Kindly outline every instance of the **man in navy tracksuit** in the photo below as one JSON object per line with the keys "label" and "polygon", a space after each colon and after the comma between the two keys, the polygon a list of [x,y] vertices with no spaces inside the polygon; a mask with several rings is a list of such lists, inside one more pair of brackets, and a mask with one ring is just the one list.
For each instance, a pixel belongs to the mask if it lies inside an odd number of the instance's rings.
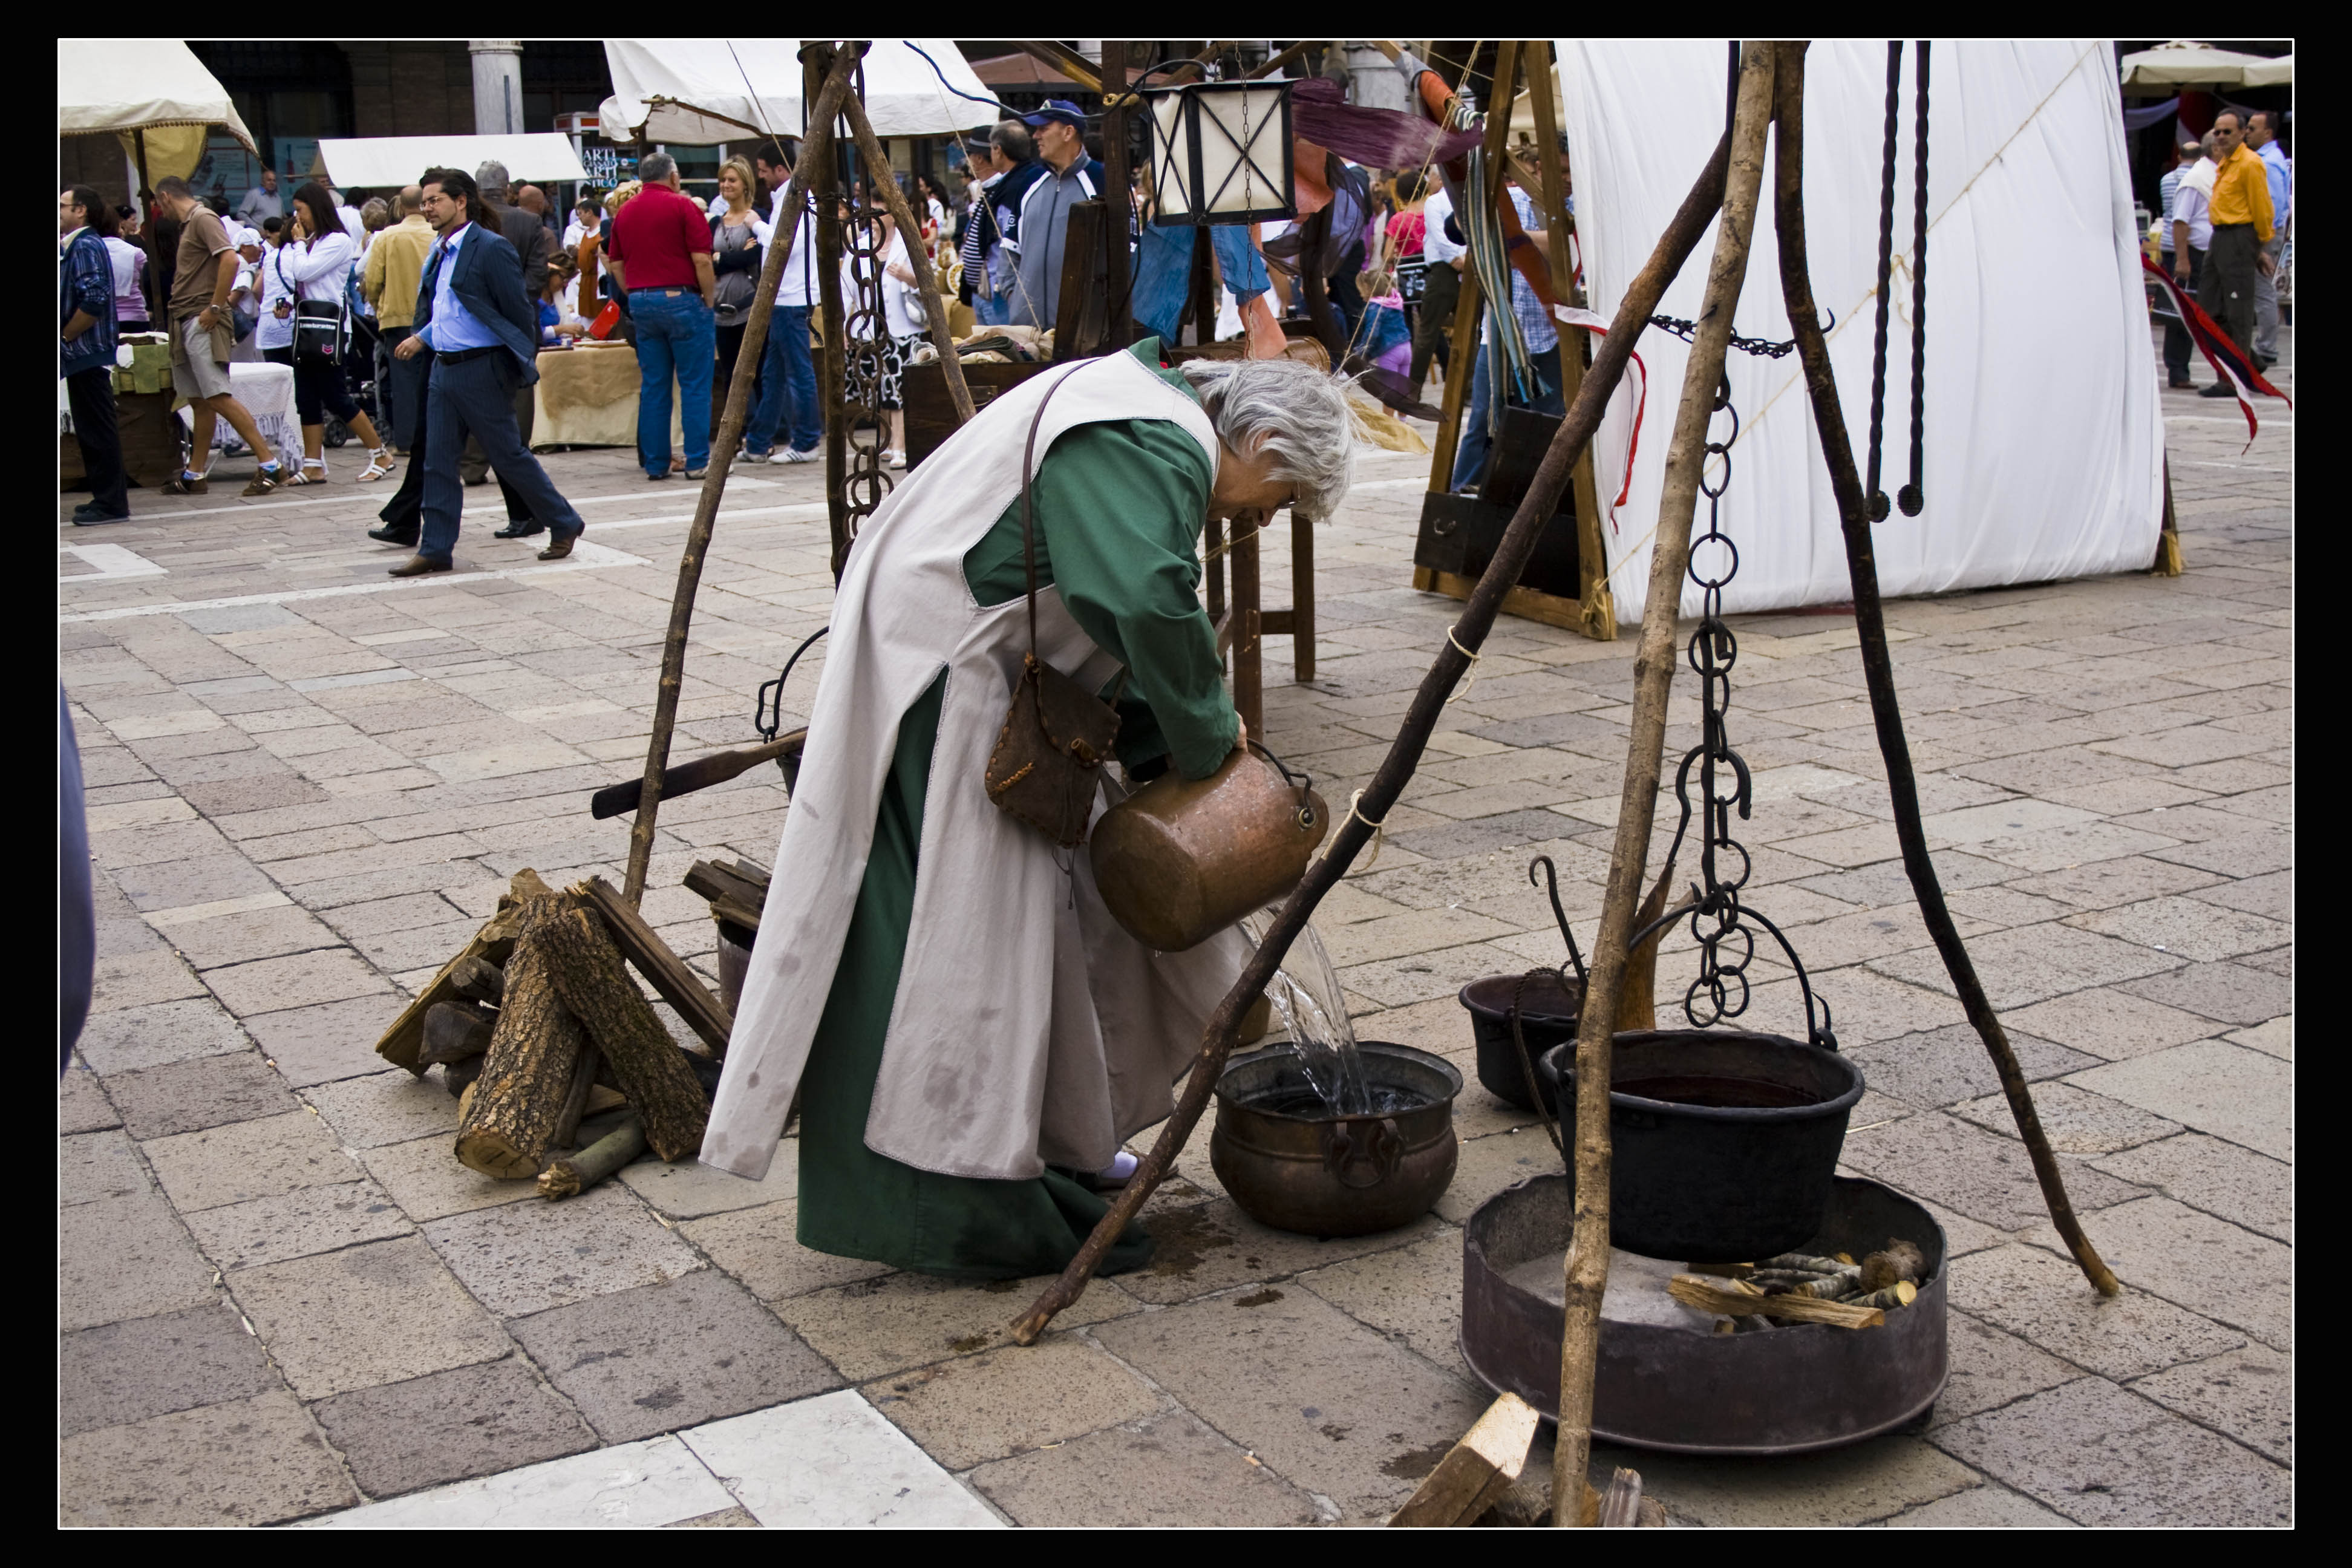
{"label": "man in navy tracksuit", "polygon": [[1013,225],[1004,233],[1003,247],[1018,257],[1009,322],[1052,331],[1056,325],[1069,207],[1101,195],[1105,174],[1102,163],[1087,156],[1083,139],[1084,115],[1069,101],[1055,100],[1024,119],[1034,132],[1039,165],[1019,197]]}
{"label": "man in navy tracksuit", "polygon": [[478,440],[492,468],[528,502],[531,517],[548,525],[553,541],[538,557],[550,562],[568,557],[585,525],[522,442],[512,405],[514,388],[536,383],[537,317],[524,291],[521,261],[513,246],[496,231],[472,220],[481,202],[473,177],[454,170],[433,170],[423,176],[424,213],[437,237],[421,279],[415,330],[395,352],[404,360],[427,351],[433,354],[426,424],[422,531],[415,556],[390,572],[403,578],[451,570],[464,498],[458,466],[468,432]]}

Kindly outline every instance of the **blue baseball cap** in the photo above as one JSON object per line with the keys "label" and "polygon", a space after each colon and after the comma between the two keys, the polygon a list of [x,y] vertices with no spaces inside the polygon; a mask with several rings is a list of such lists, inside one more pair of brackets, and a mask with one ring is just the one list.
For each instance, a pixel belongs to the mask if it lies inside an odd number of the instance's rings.
{"label": "blue baseball cap", "polygon": [[1073,102],[1064,100],[1048,100],[1041,109],[1022,116],[1024,122],[1033,128],[1041,128],[1050,122],[1061,122],[1083,131],[1086,117]]}

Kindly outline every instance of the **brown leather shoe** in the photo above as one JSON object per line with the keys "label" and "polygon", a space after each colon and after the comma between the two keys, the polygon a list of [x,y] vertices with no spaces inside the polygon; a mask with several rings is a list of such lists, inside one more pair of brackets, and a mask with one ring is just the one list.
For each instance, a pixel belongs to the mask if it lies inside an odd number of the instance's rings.
{"label": "brown leather shoe", "polygon": [[453,562],[438,561],[418,554],[400,565],[388,569],[388,574],[394,577],[404,578],[447,572],[452,569]]}
{"label": "brown leather shoe", "polygon": [[568,535],[557,535],[547,547],[538,552],[537,559],[543,561],[555,561],[568,558],[572,552],[574,545],[580,536],[577,532]]}

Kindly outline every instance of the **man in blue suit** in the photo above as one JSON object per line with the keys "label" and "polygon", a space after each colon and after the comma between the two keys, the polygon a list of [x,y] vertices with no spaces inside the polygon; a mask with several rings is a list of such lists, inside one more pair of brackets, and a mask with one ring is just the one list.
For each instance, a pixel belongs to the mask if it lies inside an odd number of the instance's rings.
{"label": "man in blue suit", "polygon": [[414,332],[394,351],[401,359],[433,353],[426,426],[423,524],[416,555],[389,574],[406,578],[451,570],[463,500],[458,464],[469,431],[478,440],[492,467],[529,504],[530,515],[549,526],[553,540],[538,559],[553,562],[570,555],[585,525],[522,442],[512,405],[514,390],[536,383],[537,310],[524,294],[521,262],[515,249],[499,232],[474,221],[481,198],[472,177],[457,170],[431,170],[423,178],[424,216],[437,236],[421,280]]}

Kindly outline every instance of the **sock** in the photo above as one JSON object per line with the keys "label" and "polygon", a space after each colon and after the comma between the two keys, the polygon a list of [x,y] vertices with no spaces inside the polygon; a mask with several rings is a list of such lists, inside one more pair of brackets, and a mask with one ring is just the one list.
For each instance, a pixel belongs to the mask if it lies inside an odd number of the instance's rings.
{"label": "sock", "polygon": [[1121,1151],[1109,1165],[1097,1173],[1098,1179],[1108,1181],[1124,1181],[1132,1177],[1139,1163],[1138,1157],[1131,1152]]}

